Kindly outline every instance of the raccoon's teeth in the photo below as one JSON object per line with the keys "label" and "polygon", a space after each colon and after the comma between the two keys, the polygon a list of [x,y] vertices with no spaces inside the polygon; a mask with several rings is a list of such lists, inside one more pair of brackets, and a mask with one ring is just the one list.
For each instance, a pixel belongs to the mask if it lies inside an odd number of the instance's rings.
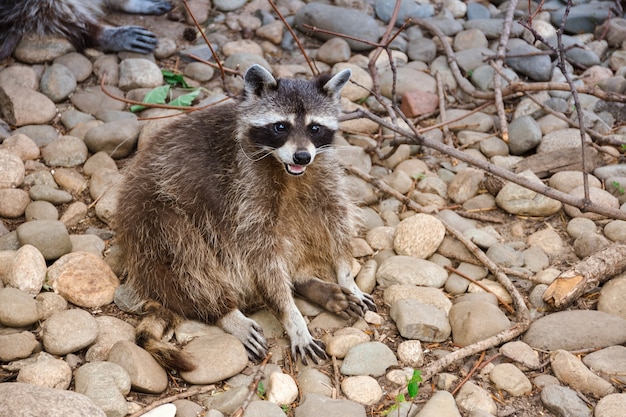
{"label": "raccoon's teeth", "polygon": [[304,173],[306,168],[306,166],[299,165],[293,164],[285,164],[286,171],[290,174],[293,175],[300,175]]}

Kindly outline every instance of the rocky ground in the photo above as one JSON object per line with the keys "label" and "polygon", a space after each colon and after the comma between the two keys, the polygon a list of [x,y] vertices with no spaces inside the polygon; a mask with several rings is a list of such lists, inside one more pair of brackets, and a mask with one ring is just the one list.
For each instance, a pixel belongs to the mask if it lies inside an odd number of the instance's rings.
{"label": "rocky ground", "polygon": [[[292,361],[285,348],[289,345],[277,320],[265,309],[253,315],[270,341],[272,354],[245,416],[461,416],[623,416],[626,405],[626,276],[617,276],[577,300],[567,311],[554,312],[543,302],[543,292],[559,274],[594,253],[626,238],[626,222],[583,212],[510,183],[494,184],[482,171],[428,148],[402,144],[390,158],[381,158],[392,134],[367,118],[343,121],[337,150],[345,161],[426,208],[428,214],[418,213],[361,178],[350,176],[353,195],[362,208],[364,227],[353,241],[357,285],[374,296],[379,310],[350,323],[299,300],[312,332],[325,341],[330,360],[315,367]],[[115,185],[128,158],[168,119],[138,120],[125,103],[106,96],[98,85],[104,76],[107,92],[136,101],[164,82],[161,68],[181,72],[192,87],[201,87],[197,106],[218,100],[241,87],[241,80],[228,75],[225,86],[217,70],[188,58],[191,53],[209,60],[210,52],[180,9],[164,17],[112,14],[106,19],[113,24],[139,24],[155,32],[161,41],[155,55],[107,54],[91,49],[77,54],[64,39],[24,40],[10,59],[0,63],[0,318],[0,415],[127,416],[163,397],[172,398],[150,416],[227,416],[243,404],[259,364],[250,363],[240,342],[215,327],[188,321],[177,327],[174,339],[201,363],[196,371],[179,373],[163,369],[134,342],[135,315],[125,312],[120,257],[109,222],[114,209]],[[545,165],[581,145],[579,131],[525,97],[507,100],[509,142],[499,136],[499,123],[493,106],[441,127],[436,73],[446,87],[446,119],[467,115],[473,101],[462,92],[449,67],[440,39],[411,25],[392,44],[403,110],[435,141],[451,141],[465,153],[576,196],[582,196],[580,164],[573,161],[556,170]],[[310,72],[302,55],[266,1],[193,1],[190,6],[228,68],[237,69],[258,62],[280,76],[308,76]],[[483,61],[496,48],[506,4],[447,0],[437,3],[403,1],[401,21],[407,16],[427,19],[444,33],[464,74],[480,92],[492,89],[493,68]],[[577,2],[566,24],[569,65],[578,86],[598,86],[602,91],[623,94],[626,90],[626,21],[612,13],[609,22],[597,28],[614,2]],[[595,131],[590,152],[592,201],[617,209],[626,201],[626,169],[621,155],[626,138],[623,106],[583,93],[580,98],[586,125]],[[503,331],[515,324],[510,295],[474,255],[445,230],[442,220],[473,241],[495,263],[506,269],[530,310],[531,326],[521,337],[456,362],[421,385],[413,403],[396,401],[414,372],[455,351]],[[314,1],[285,0],[276,2],[291,24],[306,24],[377,42],[395,2],[380,0],[335,1],[335,9]],[[371,47],[355,41],[317,39],[298,33],[321,72],[351,68],[358,84],[345,88],[343,106],[347,112],[362,106],[379,115],[383,109],[370,95],[373,79],[367,65]],[[507,75],[526,82],[563,81],[552,57],[543,53],[530,32],[516,23],[511,30]],[[534,18],[533,26],[545,39],[553,39],[565,6],[552,0]],[[557,114],[572,119],[574,106],[570,92],[544,90],[531,95]],[[392,89],[391,68],[384,54],[376,64],[382,94],[389,99]],[[160,116],[173,110],[151,109],[141,112],[141,118]],[[170,396],[197,389],[204,391],[184,399]],[[529,3],[523,2],[516,15],[524,15]],[[371,150],[382,143],[382,153]]]}

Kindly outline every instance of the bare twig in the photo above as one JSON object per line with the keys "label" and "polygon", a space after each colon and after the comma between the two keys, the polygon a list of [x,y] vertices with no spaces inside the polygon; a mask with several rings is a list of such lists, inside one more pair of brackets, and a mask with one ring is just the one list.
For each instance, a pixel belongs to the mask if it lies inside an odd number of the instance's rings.
{"label": "bare twig", "polygon": [[144,407],[140,410],[128,416],[129,417],[139,417],[143,415],[147,412],[161,405],[170,403],[177,400],[187,398],[196,395],[206,393],[212,391],[216,389],[215,385],[211,384],[206,386],[198,387],[193,387],[184,392],[169,396],[163,398],[155,401]]}
{"label": "bare twig", "polygon": [[509,313],[513,314],[514,312],[513,308],[507,303],[498,295],[489,288],[480,282],[470,277],[466,274],[459,270],[448,265],[445,265],[445,269],[447,269],[452,272],[457,274],[467,280],[476,285],[485,291],[494,295],[498,301]]}
{"label": "bare twig", "polygon": [[231,417],[242,417],[247,407],[256,393],[258,385],[262,378],[265,367],[273,353],[269,352],[257,369],[252,381],[248,388],[248,392],[245,399],[241,406],[231,414]]}

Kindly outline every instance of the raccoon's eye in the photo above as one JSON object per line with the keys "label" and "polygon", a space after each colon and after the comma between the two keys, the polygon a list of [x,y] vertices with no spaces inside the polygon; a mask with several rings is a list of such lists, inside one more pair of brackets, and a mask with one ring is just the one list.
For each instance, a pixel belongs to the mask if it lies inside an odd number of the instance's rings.
{"label": "raccoon's eye", "polygon": [[273,126],[275,133],[282,133],[286,132],[289,128],[289,124],[284,122],[278,122],[273,125]]}
{"label": "raccoon's eye", "polygon": [[322,126],[315,124],[313,124],[308,127],[309,128],[309,132],[313,135],[319,135],[322,131]]}

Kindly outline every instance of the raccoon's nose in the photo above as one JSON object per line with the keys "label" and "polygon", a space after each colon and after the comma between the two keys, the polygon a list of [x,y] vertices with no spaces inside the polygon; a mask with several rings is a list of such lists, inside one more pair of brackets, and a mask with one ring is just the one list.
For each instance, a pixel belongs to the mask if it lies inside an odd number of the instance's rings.
{"label": "raccoon's nose", "polygon": [[293,162],[298,165],[306,165],[310,163],[311,161],[311,155],[308,151],[302,150],[304,151],[296,151],[293,155]]}

